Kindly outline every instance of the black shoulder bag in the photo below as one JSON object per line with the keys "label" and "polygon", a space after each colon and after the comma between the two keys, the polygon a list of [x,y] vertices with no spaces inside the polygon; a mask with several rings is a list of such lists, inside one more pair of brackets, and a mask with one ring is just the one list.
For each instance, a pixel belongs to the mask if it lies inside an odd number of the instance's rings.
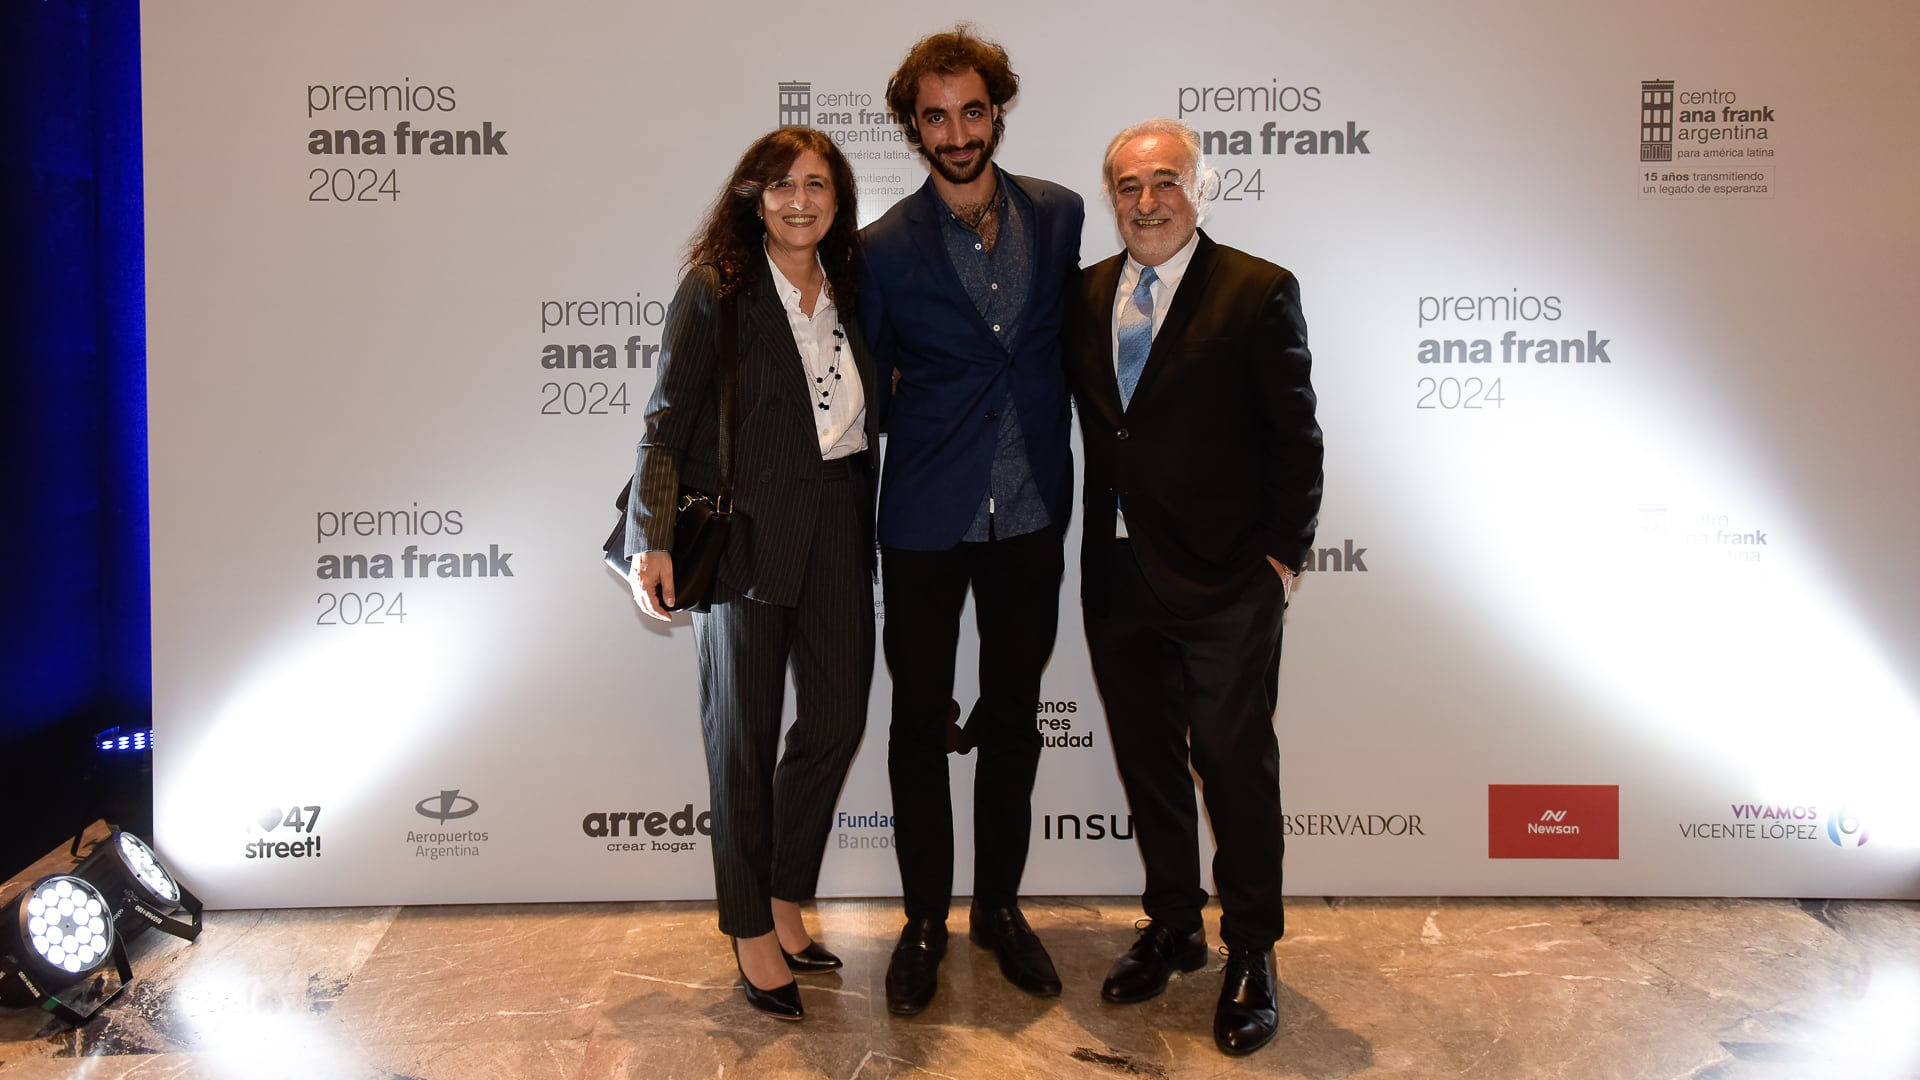
{"label": "black shoulder bag", "polygon": [[[682,484],[676,504],[676,520],[671,553],[676,597],[668,610],[680,610],[704,604],[709,597],[733,522],[732,471],[737,353],[736,299],[729,294],[719,304],[718,405],[719,422],[718,443],[719,491],[711,494]],[[603,547],[605,563],[621,578],[627,578],[631,567],[624,548],[632,482],[631,478],[619,491],[615,503],[619,516]]]}

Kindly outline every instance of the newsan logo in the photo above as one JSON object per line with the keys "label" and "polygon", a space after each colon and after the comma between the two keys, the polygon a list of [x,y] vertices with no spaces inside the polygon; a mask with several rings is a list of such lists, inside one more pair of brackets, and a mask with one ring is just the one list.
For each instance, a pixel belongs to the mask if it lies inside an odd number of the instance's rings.
{"label": "newsan logo", "polygon": [[1529,823],[1527,830],[1530,834],[1567,835],[1579,835],[1581,831],[1580,825],[1565,823],[1569,812],[1565,810],[1545,810],[1537,822]]}
{"label": "newsan logo", "polygon": [[1488,787],[1488,857],[1495,859],[1619,859],[1619,785],[1573,784],[1493,784]]}

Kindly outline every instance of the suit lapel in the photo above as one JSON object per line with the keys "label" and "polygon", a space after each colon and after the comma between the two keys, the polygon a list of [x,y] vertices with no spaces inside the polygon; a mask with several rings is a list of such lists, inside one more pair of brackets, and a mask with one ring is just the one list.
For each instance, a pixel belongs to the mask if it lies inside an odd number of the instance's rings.
{"label": "suit lapel", "polygon": [[1179,362],[1187,332],[1207,290],[1207,278],[1212,268],[1214,243],[1201,231],[1198,243],[1178,288],[1171,300],[1167,315],[1153,339],[1153,343],[1132,400],[1137,402],[1150,393],[1152,385],[1164,370]]}
{"label": "suit lapel", "polygon": [[740,361],[743,366],[763,357],[767,367],[766,377],[779,395],[804,403],[809,401],[804,372],[785,309],[778,294],[771,267],[762,256],[758,264],[758,272],[751,280],[748,293],[741,297],[741,324]]}
{"label": "suit lapel", "polygon": [[848,350],[853,357],[865,404],[865,416],[864,425],[869,449],[878,452],[879,395],[885,392],[879,388],[872,360],[867,350],[863,332],[857,319],[848,319],[843,311],[841,315],[841,323],[847,335]]}
{"label": "suit lapel", "polygon": [[1053,277],[1041,269],[1051,265],[1050,260],[1052,255],[1050,230],[1045,226],[1052,220],[1050,199],[1046,190],[1031,190],[1020,182],[1023,178],[1002,172],[1003,179],[1016,187],[1025,195],[1033,209],[1035,244],[1033,264],[1034,269],[1031,307],[1043,310],[1051,296],[1042,294]]}
{"label": "suit lapel", "polygon": [[1087,285],[1083,293],[1092,309],[1085,314],[1086,337],[1081,346],[1083,384],[1102,417],[1117,426],[1122,413],[1112,341],[1113,331],[1113,312],[1118,301],[1117,287],[1125,262],[1124,253],[1087,269]]}

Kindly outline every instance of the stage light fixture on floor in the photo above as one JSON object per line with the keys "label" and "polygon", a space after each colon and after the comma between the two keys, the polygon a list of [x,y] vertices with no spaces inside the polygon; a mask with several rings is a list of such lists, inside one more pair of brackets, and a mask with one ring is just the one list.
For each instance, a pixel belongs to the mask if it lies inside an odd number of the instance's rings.
{"label": "stage light fixture on floor", "polygon": [[113,726],[98,732],[94,737],[94,744],[97,750],[104,753],[145,753],[151,749],[153,737],[152,728],[143,726]]}
{"label": "stage light fixture on floor", "polygon": [[[56,874],[41,878],[0,908],[0,1004],[16,1007],[39,1007],[74,1025],[83,1024],[132,983],[132,973],[122,940],[115,931],[106,897],[90,882],[72,875]],[[117,969],[119,984],[84,1012],[59,996],[82,988],[111,961]]]}
{"label": "stage light fixture on floor", "polygon": [[[161,865],[151,848],[135,834],[114,828],[106,839],[98,842],[72,873],[97,887],[107,901],[114,926],[120,936],[129,942],[151,926],[191,942],[201,933],[203,904]],[[76,837],[69,852],[77,858],[81,852],[81,837]]]}

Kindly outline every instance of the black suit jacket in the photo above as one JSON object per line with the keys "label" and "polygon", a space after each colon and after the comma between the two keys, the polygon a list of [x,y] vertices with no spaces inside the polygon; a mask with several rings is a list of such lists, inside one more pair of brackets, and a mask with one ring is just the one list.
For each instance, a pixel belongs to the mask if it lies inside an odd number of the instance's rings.
{"label": "black suit jacket", "polygon": [[1289,270],[1213,241],[1202,231],[1127,410],[1121,408],[1112,345],[1113,312],[1125,254],[1106,259],[1083,273],[1068,364],[1077,397],[1085,452],[1083,550],[1113,540],[1116,496],[1121,500],[1133,551],[1157,596],[1175,615],[1194,619],[1218,610],[1239,596],[1256,575],[1273,573],[1265,557],[1302,569],[1314,536],[1322,486],[1322,441],[1310,379],[1311,361],[1296,281]]}
{"label": "black suit jacket", "polygon": [[[765,258],[756,258],[738,296],[737,424],[733,453],[733,492],[737,518],[718,572],[721,580],[755,600],[789,606],[797,603],[819,503],[821,460],[812,397],[790,327]],[[718,273],[704,264],[687,272],[667,313],[655,387],[645,413],[646,433],[638,445],[634,488],[630,495],[626,551],[671,550],[677,493],[682,484],[711,492],[719,490],[718,441]],[[865,421],[869,453],[863,457],[863,549],[872,561],[874,466],[878,445],[876,382],[856,318],[844,310],[839,314],[867,404]]]}

